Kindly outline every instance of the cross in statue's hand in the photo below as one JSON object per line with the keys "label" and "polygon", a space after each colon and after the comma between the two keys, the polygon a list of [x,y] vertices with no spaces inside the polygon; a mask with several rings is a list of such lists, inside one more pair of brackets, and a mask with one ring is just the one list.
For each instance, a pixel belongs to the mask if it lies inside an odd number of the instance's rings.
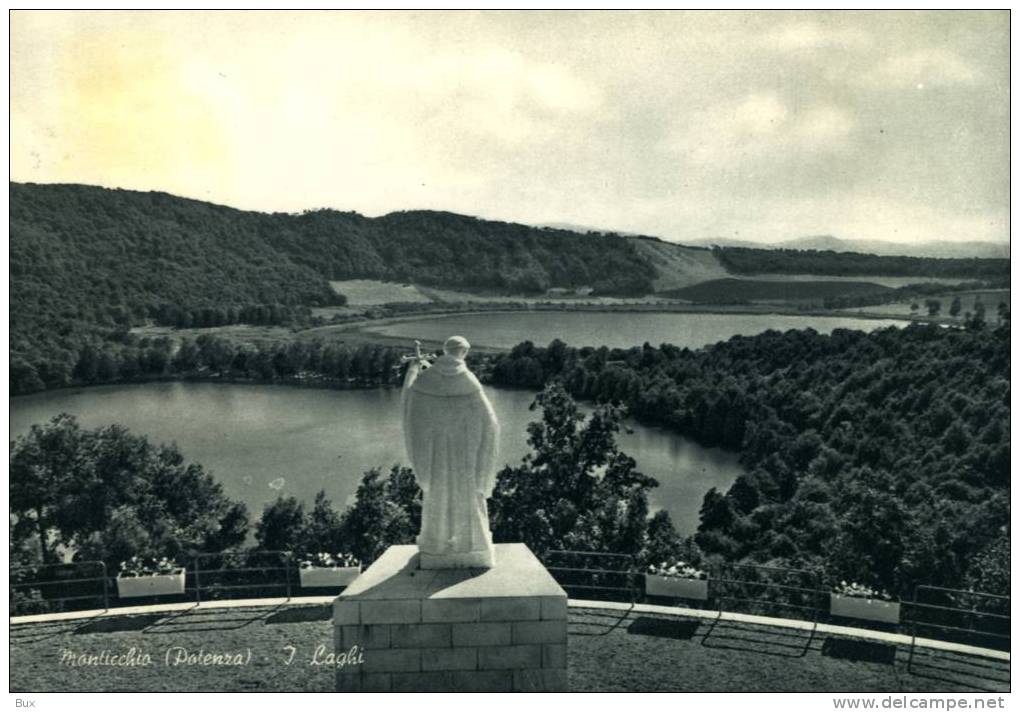
{"label": "cross in statue's hand", "polygon": [[425,361],[426,357],[421,353],[421,343],[419,340],[415,340],[415,351],[414,355],[403,355],[401,358],[401,363],[404,363],[412,361],[421,362]]}

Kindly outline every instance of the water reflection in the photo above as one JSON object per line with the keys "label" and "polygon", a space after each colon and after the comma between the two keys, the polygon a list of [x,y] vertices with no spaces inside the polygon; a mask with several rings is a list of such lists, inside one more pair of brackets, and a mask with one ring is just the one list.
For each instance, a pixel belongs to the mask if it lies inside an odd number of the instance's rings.
{"label": "water reflection", "polygon": [[[350,502],[363,472],[375,465],[387,469],[395,463],[406,464],[399,415],[399,392],[395,390],[335,391],[273,386],[179,383],[165,383],[128,386],[107,386],[75,391],[60,391],[11,399],[11,438],[61,412],[70,412],[88,429],[118,422],[156,442],[176,442],[187,459],[203,464],[222,483],[227,494],[246,503],[256,518],[265,504],[279,495],[293,495],[310,502],[320,488],[338,505]],[[681,532],[693,532],[704,493],[711,487],[727,488],[741,471],[735,455],[704,447],[662,430],[631,424],[632,433],[620,433],[621,448],[635,459],[640,470],[660,481],[650,500],[653,507],[667,507]],[[535,396],[531,392],[487,389],[501,423],[500,460],[516,464],[528,450],[526,425],[539,416],[528,408]]]}

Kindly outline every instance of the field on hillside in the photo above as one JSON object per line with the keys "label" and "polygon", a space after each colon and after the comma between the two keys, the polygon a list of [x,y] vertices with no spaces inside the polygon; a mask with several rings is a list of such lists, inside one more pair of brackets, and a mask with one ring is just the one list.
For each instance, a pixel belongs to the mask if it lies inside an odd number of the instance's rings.
{"label": "field on hillside", "polygon": [[999,289],[997,290],[978,290],[973,292],[949,293],[910,300],[905,300],[883,305],[844,309],[839,311],[846,313],[866,312],[870,314],[879,314],[891,316],[908,316],[912,315],[911,304],[915,302],[920,306],[916,313],[927,314],[925,303],[927,299],[937,299],[942,303],[940,317],[950,318],[949,309],[955,296],[959,296],[961,300],[961,310],[957,320],[962,321],[967,312],[973,312],[975,303],[979,297],[986,307],[986,320],[995,321],[997,317],[997,308],[1000,301],[1010,305],[1010,289]]}
{"label": "field on hillside", "polygon": [[529,304],[598,305],[651,304],[669,301],[654,295],[639,297],[614,297],[583,295],[555,294],[520,295],[487,293],[479,290],[471,291],[437,288],[405,283],[388,282],[377,280],[359,279],[355,280],[331,281],[330,286],[337,292],[345,295],[349,301],[347,307],[325,307],[313,308],[313,314],[327,318],[337,314],[348,314],[359,310],[351,308],[378,306],[397,303],[440,304]]}
{"label": "field on hillside", "polygon": [[363,279],[330,281],[330,287],[336,292],[345,296],[349,306],[370,306],[391,303],[426,303],[432,301],[429,297],[422,293],[420,289],[412,284]]}
{"label": "field on hillside", "polygon": [[791,281],[787,282],[742,280],[731,278],[726,278],[704,282],[684,288],[670,291],[668,295],[681,299],[704,303],[713,303],[811,301],[818,302],[831,297],[878,293],[891,290],[886,287],[870,282],[836,281]]}
{"label": "field on hillside", "polygon": [[419,287],[421,291],[437,302],[453,304],[466,303],[482,303],[503,304],[514,303],[537,304],[578,305],[588,306],[667,303],[670,301],[655,295],[640,297],[630,297],[555,295],[548,294],[523,296],[507,295],[492,295],[426,287]]}
{"label": "field on hillside", "polygon": [[634,238],[630,240],[635,249],[655,266],[659,276],[652,282],[656,292],[678,289],[709,280],[724,278],[730,275],[710,250],[694,248],[663,242]]}
{"label": "field on hillside", "polygon": [[737,279],[757,281],[763,282],[768,281],[780,282],[803,281],[846,282],[867,282],[890,288],[897,288],[913,284],[934,283],[949,285],[961,284],[971,280],[960,278],[941,277],[937,278],[902,276],[904,277],[863,275],[859,276],[842,276],[811,274],[749,274],[739,275],[733,274],[727,276]]}
{"label": "field on hillside", "polygon": [[213,327],[180,329],[168,326],[146,326],[132,328],[131,332],[141,338],[149,338],[168,337],[174,339],[188,338],[195,339],[200,336],[211,334],[227,338],[240,343],[253,343],[286,341],[293,338],[297,330],[292,328],[281,326],[264,326],[239,324]]}

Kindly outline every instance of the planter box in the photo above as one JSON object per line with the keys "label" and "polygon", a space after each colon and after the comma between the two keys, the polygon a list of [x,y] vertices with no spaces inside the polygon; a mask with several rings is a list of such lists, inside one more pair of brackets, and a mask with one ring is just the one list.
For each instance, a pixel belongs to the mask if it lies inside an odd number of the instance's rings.
{"label": "planter box", "polygon": [[900,603],[896,602],[865,598],[843,596],[836,594],[830,594],[830,613],[833,615],[879,622],[896,624],[900,622]]}
{"label": "planter box", "polygon": [[127,577],[120,575],[116,578],[118,597],[123,598],[159,596],[168,595],[182,595],[185,591],[185,569],[181,568],[169,574],[162,574],[132,577]]}
{"label": "planter box", "polygon": [[646,595],[653,596],[699,600],[708,600],[708,579],[688,579],[645,574],[645,589]]}
{"label": "planter box", "polygon": [[360,576],[361,568],[357,567],[339,567],[335,568],[317,567],[303,568],[299,569],[300,586],[304,588],[321,587],[330,587],[335,588],[348,586]]}

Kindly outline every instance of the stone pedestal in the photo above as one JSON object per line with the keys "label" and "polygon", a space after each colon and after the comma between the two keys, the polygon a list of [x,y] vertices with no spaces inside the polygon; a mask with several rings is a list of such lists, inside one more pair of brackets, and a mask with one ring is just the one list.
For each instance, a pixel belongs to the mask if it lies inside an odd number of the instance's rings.
{"label": "stone pedestal", "polygon": [[333,619],[336,651],[355,663],[337,669],[336,691],[566,691],[567,595],[524,544],[496,544],[495,565],[492,569],[421,569],[416,545],[392,546],[334,601]]}

